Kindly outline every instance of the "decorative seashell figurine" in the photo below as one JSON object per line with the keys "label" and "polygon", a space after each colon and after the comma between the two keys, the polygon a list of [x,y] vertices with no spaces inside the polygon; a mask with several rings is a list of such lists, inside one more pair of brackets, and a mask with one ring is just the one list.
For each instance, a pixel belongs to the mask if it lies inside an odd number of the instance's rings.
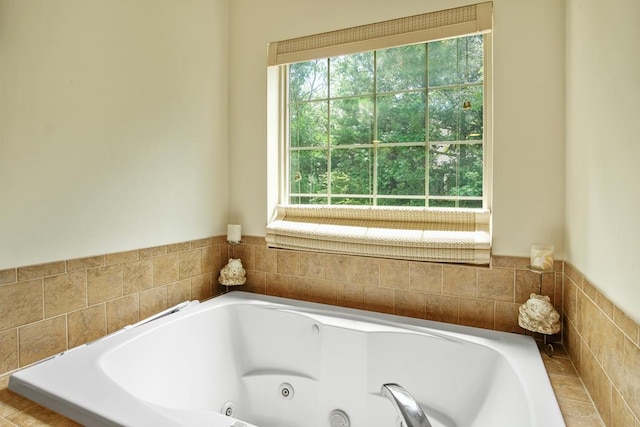
{"label": "decorative seashell figurine", "polygon": [[560,315],[550,302],[550,297],[533,293],[527,301],[519,307],[518,323],[523,328],[533,332],[537,332],[548,335],[555,334],[561,330]]}
{"label": "decorative seashell figurine", "polygon": [[233,286],[242,285],[247,281],[245,276],[246,272],[244,268],[240,259],[230,258],[227,264],[221,269],[219,278],[218,279],[219,283],[226,286]]}

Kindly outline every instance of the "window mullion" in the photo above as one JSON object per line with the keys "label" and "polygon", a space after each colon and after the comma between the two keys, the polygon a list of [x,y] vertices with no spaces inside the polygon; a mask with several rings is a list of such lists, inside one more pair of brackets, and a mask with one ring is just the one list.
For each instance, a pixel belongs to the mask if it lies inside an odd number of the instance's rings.
{"label": "window mullion", "polygon": [[331,205],[332,193],[332,155],[331,140],[332,138],[331,127],[331,65],[330,58],[327,58],[327,106],[327,138],[326,142],[327,162],[327,204]]}
{"label": "window mullion", "polygon": [[425,43],[425,89],[425,162],[425,206],[429,207],[430,195],[429,189],[430,181],[430,151],[429,128],[429,44]]}
{"label": "window mullion", "polygon": [[378,203],[378,181],[377,177],[378,171],[378,114],[377,115],[378,107],[377,80],[377,51],[374,51],[373,56],[373,133],[373,137],[371,142],[373,154],[372,164],[373,172],[372,195],[372,202],[375,207]]}

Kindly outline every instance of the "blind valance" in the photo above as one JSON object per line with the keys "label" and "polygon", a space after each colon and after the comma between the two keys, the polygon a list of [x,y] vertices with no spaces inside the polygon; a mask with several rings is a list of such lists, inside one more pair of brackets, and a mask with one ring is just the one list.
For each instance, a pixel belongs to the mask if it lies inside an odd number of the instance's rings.
{"label": "blind valance", "polygon": [[490,32],[492,27],[492,1],[450,9],[375,23],[308,36],[270,43],[268,49],[268,66],[311,60],[416,43],[427,42],[457,36]]}
{"label": "blind valance", "polygon": [[483,209],[466,209],[385,207],[318,205],[279,205],[276,218],[267,225],[266,241],[269,247],[302,250],[425,261],[479,264],[488,264],[490,260],[490,211]]}

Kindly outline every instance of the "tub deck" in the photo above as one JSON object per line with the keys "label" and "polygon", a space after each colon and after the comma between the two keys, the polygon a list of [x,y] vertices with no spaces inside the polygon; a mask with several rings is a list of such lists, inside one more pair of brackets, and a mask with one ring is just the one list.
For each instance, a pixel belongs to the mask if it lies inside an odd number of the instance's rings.
{"label": "tub deck", "polygon": [[[302,415],[290,414],[293,418],[303,416],[316,410],[313,399],[304,404],[303,395],[323,396],[322,401],[330,400],[335,393],[335,405],[338,405],[354,393],[357,387],[350,391],[349,384],[357,382],[358,375],[357,370],[365,371],[367,365],[373,369],[365,376],[372,385],[364,388],[374,389],[379,387],[379,382],[388,380],[391,374],[394,378],[403,377],[400,383],[404,382],[406,387],[418,395],[422,405],[430,405],[436,397],[430,396],[428,392],[416,390],[418,383],[412,383],[412,377],[405,371],[400,370],[389,374],[384,373],[384,366],[396,352],[388,349],[402,348],[412,334],[425,332],[422,329],[435,323],[403,318],[399,319],[395,316],[378,315],[374,313],[361,312],[348,309],[338,309],[342,317],[327,319],[322,311],[318,311],[319,304],[304,304],[304,308],[309,310],[305,313],[309,324],[302,323],[296,326],[305,331],[300,337],[309,340],[302,345],[289,345],[286,341],[280,342],[278,347],[288,347],[289,352],[302,352],[298,354],[292,354],[290,360],[285,363],[280,361],[281,355],[276,352],[270,353],[269,346],[263,346],[259,352],[249,351],[241,346],[230,352],[228,347],[223,351],[216,353],[215,346],[207,349],[204,353],[213,351],[223,365],[230,366],[236,361],[241,368],[243,381],[248,385],[247,390],[252,390],[259,395],[254,399],[246,396],[234,397],[240,400],[238,406],[243,407],[242,399],[249,399],[253,404],[248,406],[255,406],[256,402],[264,402],[264,387],[270,388],[269,381],[274,380],[285,382],[289,380],[296,385],[299,394],[296,398],[299,408],[294,410],[301,411]],[[158,347],[149,349],[144,339],[133,340],[123,333],[114,342],[116,350],[110,350],[107,357],[103,357],[101,365],[115,386],[126,389],[128,394],[139,397],[148,404],[151,403],[155,410],[169,418],[158,418],[158,425],[177,425],[176,419],[184,420],[194,416],[192,421],[184,425],[196,425],[198,416],[194,414],[194,410],[206,410],[210,404],[208,397],[201,401],[197,401],[199,393],[186,397],[183,402],[179,401],[189,388],[185,384],[191,384],[198,379],[198,373],[196,368],[190,373],[171,373],[167,376],[157,375],[158,372],[167,372],[167,366],[157,366],[147,369],[151,364],[148,355],[163,352],[178,355],[182,352],[174,349],[186,350],[189,354],[196,353],[200,346],[192,348],[185,348],[181,346],[166,346],[166,342]],[[353,364],[346,370],[338,364],[339,360],[323,359],[319,357],[315,360],[313,355],[322,354],[324,348],[314,347],[319,342],[315,335],[322,336],[325,342],[337,347],[332,349],[324,349],[325,354],[334,354],[343,350],[339,346],[349,346],[354,340],[354,335],[349,331],[354,320],[359,321],[365,319],[373,320],[371,324],[367,323],[357,326],[367,329],[366,334],[360,334],[361,338],[366,339],[366,345],[375,350],[369,356],[368,364],[360,369],[357,364]],[[236,340],[235,344],[227,341],[226,345],[231,346],[256,342],[270,330],[288,327],[290,316],[300,316],[298,307],[292,308],[283,306],[279,316],[274,320],[268,316],[261,319],[258,315],[257,322],[249,329],[234,329],[233,334],[247,334],[244,342]],[[567,379],[568,367],[573,368],[570,361],[561,354],[551,359],[543,355],[547,369],[551,368],[562,371],[559,376],[549,370],[552,381],[556,376],[561,377],[555,382],[565,388],[566,383],[575,385],[575,381]],[[326,372],[336,373],[340,379],[353,374],[355,381],[349,381],[342,383],[347,385],[343,391],[338,390],[331,393],[322,394],[321,384],[316,384],[313,380],[320,377],[323,372],[326,379]],[[444,413],[442,418],[437,413],[438,407],[445,407],[447,403],[435,402],[432,408],[427,408],[427,413],[432,412],[438,419],[435,425],[485,425],[472,423],[474,417],[491,419],[491,416],[482,413],[484,402],[480,402],[476,412],[468,416],[471,421],[463,423],[454,422]],[[434,333],[438,340],[449,337],[448,345],[459,345],[453,338],[469,328],[452,325],[437,325],[443,326],[446,333],[440,332]],[[169,325],[174,324],[176,319],[166,317],[151,324],[141,326],[138,332],[145,336],[152,336],[151,331],[155,330],[163,324]],[[376,392],[369,390],[370,397],[364,398],[360,404],[368,399],[372,402],[363,413],[374,411],[389,402],[381,403],[385,399],[380,399]],[[476,370],[461,366],[463,373],[461,377],[475,383],[473,376],[477,374]],[[492,331],[479,330],[480,341],[496,335],[503,339],[505,334]],[[235,297],[228,297],[217,301],[234,302],[244,299],[252,299],[252,296],[235,293]],[[281,425],[282,420],[273,420],[253,417],[259,420],[255,425]],[[402,328],[409,328],[400,334],[394,333],[395,324],[388,322],[402,320],[409,323],[402,323]],[[488,357],[490,367],[494,363],[492,357],[483,350],[473,356],[478,360]],[[357,343],[353,343],[354,347],[346,349],[342,354],[358,354],[358,358],[362,357]],[[282,405],[278,413],[286,409],[288,404],[281,399],[272,401],[266,406]],[[574,399],[565,400],[564,408],[582,408],[582,405],[576,405]],[[156,392],[169,384],[175,385],[173,394]],[[444,359],[450,358],[460,352],[448,353],[444,352],[438,356]],[[5,394],[16,402],[24,402],[24,400],[9,392]],[[266,298],[271,303],[283,304],[287,302],[277,298]],[[58,421],[62,425],[73,425],[63,418],[57,418],[53,425]],[[421,355],[431,352],[426,346],[414,354]],[[10,414],[18,421],[18,414],[22,413],[20,407]],[[21,379],[30,387],[35,384],[26,376]],[[138,361],[132,361],[131,354],[144,354]],[[500,369],[490,372],[490,377],[501,376]],[[351,409],[355,415],[352,425],[361,425],[354,421],[358,419],[357,410]],[[163,331],[163,336],[171,336],[171,326]],[[52,397],[45,394],[45,398],[42,402],[54,407],[48,399]],[[427,372],[430,377],[435,377],[438,373],[438,369]],[[303,360],[305,362],[299,366],[292,366],[293,361]],[[268,413],[270,408],[266,407],[261,409],[257,408],[257,412]],[[178,334],[167,342],[175,342],[179,339],[179,332],[172,332]],[[469,396],[479,394],[470,385]],[[417,357],[414,361],[409,360],[411,366],[417,364],[421,357]],[[121,424],[137,425],[135,421],[129,420]],[[234,314],[243,318],[246,313],[239,311]],[[235,355],[241,362],[231,359],[223,359]],[[238,418],[243,419],[242,409],[239,407]],[[75,351],[65,356],[71,361]],[[345,327],[344,321],[346,315],[350,327]],[[383,411],[375,417],[384,417],[387,411]],[[152,382],[152,387],[146,387],[141,384]],[[179,384],[181,380],[186,378],[182,389]],[[75,419],[84,420],[76,414],[72,414]],[[509,406],[516,404],[520,399],[515,399]],[[56,363],[63,361],[63,357],[58,357]],[[572,385],[572,396],[576,396],[575,390]],[[548,417],[543,425],[550,425]],[[129,346],[133,351],[122,351]],[[220,335],[214,341],[219,343],[221,339]],[[442,382],[447,380],[446,376],[438,380]],[[500,404],[501,398],[491,405]],[[325,425],[312,422],[308,425]],[[77,367],[78,361],[74,360],[73,366]],[[215,393],[215,390],[209,390],[207,394]],[[55,371],[60,372],[61,363]],[[222,375],[212,371],[208,374]],[[189,414],[184,412],[185,408],[189,408]],[[374,378],[377,372],[381,378]],[[226,321],[236,321],[234,317]],[[462,387],[452,387],[459,391]],[[301,425],[299,420],[298,422],[291,425]],[[170,356],[167,363],[172,364]],[[233,393],[226,391],[227,395],[233,395]],[[562,424],[561,420],[553,425]],[[227,422],[224,426],[234,425]],[[288,331],[295,334],[295,329]],[[273,341],[274,337],[270,337],[269,342]],[[28,406],[35,409],[37,405]],[[162,424],[161,419],[168,421]],[[212,325],[207,324],[205,330]],[[138,342],[141,347],[136,349]],[[524,337],[517,336],[517,340]],[[121,397],[114,397],[116,401]],[[260,325],[265,326],[260,330]],[[302,379],[306,376],[306,382]],[[561,405],[564,400],[560,399]],[[121,404],[124,402],[115,402]]]}

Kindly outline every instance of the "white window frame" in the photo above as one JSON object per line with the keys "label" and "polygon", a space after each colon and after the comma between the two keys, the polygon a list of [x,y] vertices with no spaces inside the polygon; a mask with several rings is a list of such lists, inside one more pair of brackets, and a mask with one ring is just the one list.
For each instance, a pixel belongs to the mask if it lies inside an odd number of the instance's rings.
{"label": "white window frame", "polygon": [[[408,33],[394,33],[396,27],[404,28],[413,17],[373,24],[371,26],[385,25],[391,21],[390,34],[374,40],[365,39],[340,45],[346,34],[357,33],[367,26],[269,44],[267,76],[268,91],[267,156],[268,168],[267,193],[269,210],[266,240],[269,247],[418,260],[477,264],[488,264],[490,259],[491,241],[492,113],[492,75],[491,2],[464,7],[473,7],[479,18],[471,24],[467,22],[450,24]],[[484,80],[483,209],[453,208],[417,208],[413,207],[288,205],[289,176],[288,171],[288,136],[287,90],[288,74],[287,63],[414,43],[480,33],[484,35]],[[434,22],[441,23],[443,15],[463,8],[425,14],[429,20],[436,14]],[[317,47],[326,41],[327,45]]]}

